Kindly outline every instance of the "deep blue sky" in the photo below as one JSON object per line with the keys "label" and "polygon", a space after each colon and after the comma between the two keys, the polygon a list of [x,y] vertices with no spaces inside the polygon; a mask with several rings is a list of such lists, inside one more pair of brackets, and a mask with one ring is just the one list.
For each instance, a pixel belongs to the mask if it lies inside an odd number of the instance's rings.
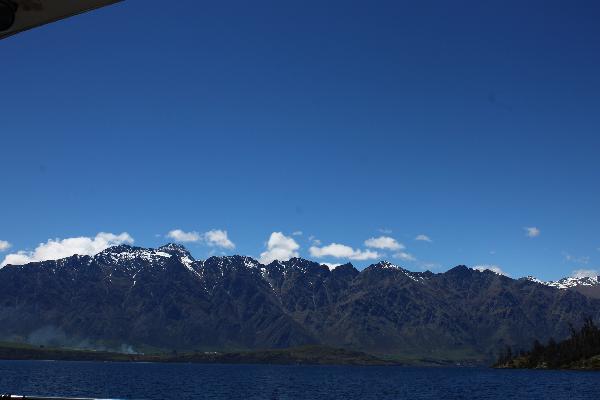
{"label": "deep blue sky", "polygon": [[[139,246],[154,246],[167,242],[166,233],[177,228],[188,231],[226,230],[237,248],[225,252],[259,256],[271,232],[304,232],[297,240],[300,255],[310,257],[308,236],[365,250],[364,240],[384,235],[403,243],[417,261],[395,260],[391,251],[379,251],[387,258],[414,270],[428,267],[439,272],[457,264],[496,265],[514,277],[532,274],[548,280],[568,275],[575,269],[600,269],[600,4],[596,1],[221,1],[217,2],[128,0],[124,3],[34,30],[0,42],[2,80],[0,115],[2,190],[0,194],[0,239],[13,243],[10,251],[29,250],[51,238],[94,236],[99,232],[128,232]],[[201,259],[216,250],[199,242],[188,246]],[[526,237],[525,226],[539,228],[539,237]],[[429,235],[433,243],[413,240],[419,233]],[[324,257],[321,261],[344,262],[343,258]]]}

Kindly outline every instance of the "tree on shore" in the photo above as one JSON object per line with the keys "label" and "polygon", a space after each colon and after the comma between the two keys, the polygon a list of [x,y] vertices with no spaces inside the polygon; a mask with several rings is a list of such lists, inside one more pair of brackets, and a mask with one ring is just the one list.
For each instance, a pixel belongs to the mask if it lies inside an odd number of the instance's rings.
{"label": "tree on shore", "polygon": [[535,340],[530,351],[525,352],[514,352],[508,347],[502,351],[495,365],[503,367],[544,368],[564,368],[576,362],[582,361],[598,355],[600,355],[600,330],[594,323],[592,317],[586,317],[580,330],[576,330],[571,324],[571,336],[567,339],[557,343],[554,339],[550,339],[546,345],[541,344],[538,340]]}

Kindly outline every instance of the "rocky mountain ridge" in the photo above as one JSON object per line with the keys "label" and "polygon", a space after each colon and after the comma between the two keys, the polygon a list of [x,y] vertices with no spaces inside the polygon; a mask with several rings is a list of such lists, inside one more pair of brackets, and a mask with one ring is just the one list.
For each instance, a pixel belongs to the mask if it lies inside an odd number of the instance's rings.
{"label": "rocky mountain ridge", "polygon": [[600,317],[600,301],[570,290],[562,290],[525,279],[516,280],[488,271],[481,272],[460,265],[444,273],[412,272],[388,262],[374,264],[360,271],[348,263],[331,270],[327,266],[300,258],[264,265],[249,257],[231,256],[195,260],[182,245],[168,244],[154,250],[122,245],[110,248],[94,256],[74,256],[60,260],[5,267],[0,270],[0,339],[32,343],[113,349],[120,346],[181,350],[229,350],[279,348],[318,344],[407,359],[490,361],[506,345],[527,348],[534,339],[561,338],[569,335],[568,323],[576,324],[586,316]]}
{"label": "rocky mountain ridge", "polygon": [[578,276],[566,277],[556,281],[543,281],[531,276],[522,279],[524,279],[547,286],[563,290],[574,290],[588,297],[600,299],[600,276]]}

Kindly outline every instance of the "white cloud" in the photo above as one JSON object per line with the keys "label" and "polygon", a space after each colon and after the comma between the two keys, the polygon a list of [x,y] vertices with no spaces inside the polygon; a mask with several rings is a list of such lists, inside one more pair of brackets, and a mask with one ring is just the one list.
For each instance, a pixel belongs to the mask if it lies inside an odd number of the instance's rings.
{"label": "white cloud", "polygon": [[60,259],[74,255],[94,255],[112,246],[123,244],[131,244],[135,241],[129,234],[125,232],[118,235],[102,232],[97,234],[94,238],[88,237],[79,237],[63,239],[51,239],[44,243],[39,244],[34,251],[20,251],[6,256],[0,267],[11,264],[14,265],[22,265],[31,262],[35,262]]}
{"label": "white cloud", "polygon": [[478,265],[471,268],[482,272],[488,270],[493,272],[499,275],[510,276],[502,270],[499,266],[495,265]]}
{"label": "white cloud", "polygon": [[329,271],[333,271],[333,270],[343,264],[335,263],[323,263],[321,264],[326,266],[331,270]]}
{"label": "white cloud", "polygon": [[8,241],[0,240],[0,252],[2,252],[8,250],[12,245]]}
{"label": "white cloud", "polygon": [[312,234],[308,239],[311,244],[315,246],[319,246],[321,245],[321,241],[314,236]]}
{"label": "white cloud", "polygon": [[300,247],[296,241],[291,237],[286,236],[281,232],[273,232],[270,237],[267,243],[267,251],[261,253],[259,260],[262,264],[268,264],[276,260],[282,261],[286,261],[294,257],[299,257],[298,251]]}
{"label": "white cloud", "polygon": [[309,250],[311,256],[319,258],[328,256],[338,258],[342,258],[354,260],[366,260],[380,258],[380,254],[370,250],[353,249],[352,247],[341,244],[333,243],[323,247],[312,246]]}
{"label": "white cloud", "polygon": [[194,243],[203,242],[207,245],[213,247],[220,247],[226,249],[234,249],[235,245],[228,237],[228,232],[224,230],[217,230],[219,229],[212,230],[202,233],[195,231],[186,232],[180,229],[171,230],[167,235],[167,237],[177,242],[186,243]]}
{"label": "white cloud", "polygon": [[4,259],[2,263],[0,263],[0,269],[7,265],[23,265],[28,263],[34,261],[31,256],[31,252],[22,251],[17,252],[19,253],[8,254]]}
{"label": "white cloud", "polygon": [[229,239],[227,231],[221,230],[212,230],[203,234],[203,238],[207,245],[214,247],[220,247],[226,249],[230,249],[230,250],[235,248],[235,244]]}
{"label": "white cloud", "polygon": [[377,230],[379,231],[379,232],[384,234],[388,234],[388,235],[392,233],[392,230],[387,228],[381,228]]}
{"label": "white cloud", "polygon": [[429,236],[422,234],[420,234],[415,237],[416,242],[417,241],[423,241],[431,243],[432,241],[432,240]]}
{"label": "white cloud", "polygon": [[590,260],[590,256],[574,256],[566,252],[563,252],[564,260],[566,262],[578,264],[589,264]]}
{"label": "white cloud", "polygon": [[301,231],[296,231],[292,233],[292,236],[302,236],[303,234],[303,232]]}
{"label": "white cloud", "polygon": [[416,257],[409,253],[405,252],[401,252],[394,254],[394,257],[399,259],[403,261],[409,262],[416,261]]}
{"label": "white cloud", "polygon": [[372,248],[381,249],[397,250],[401,250],[406,247],[402,244],[397,242],[394,238],[386,236],[381,236],[376,238],[370,238],[364,242],[365,246]]}
{"label": "white cloud", "polygon": [[523,229],[525,230],[526,234],[527,237],[532,238],[538,237],[541,233],[540,229],[536,227],[524,227]]}
{"label": "white cloud", "polygon": [[594,278],[598,276],[600,276],[600,274],[598,270],[584,269],[580,269],[572,272],[572,277],[577,278],[591,277]]}
{"label": "white cloud", "polygon": [[176,241],[184,243],[187,242],[199,242],[201,239],[201,235],[197,232],[193,231],[189,232],[186,232],[180,229],[176,229],[171,231],[167,234],[167,237]]}

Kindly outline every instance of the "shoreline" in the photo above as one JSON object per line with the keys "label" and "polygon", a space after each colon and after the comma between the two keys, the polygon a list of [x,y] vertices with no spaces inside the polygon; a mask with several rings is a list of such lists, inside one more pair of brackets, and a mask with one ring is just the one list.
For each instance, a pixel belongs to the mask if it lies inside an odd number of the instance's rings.
{"label": "shoreline", "polygon": [[103,351],[69,349],[61,348],[39,348],[27,345],[17,344],[13,345],[0,345],[0,361],[39,361],[56,362],[63,361],[86,362],[158,363],[166,364],[170,363],[191,364],[246,364],[269,365],[320,365],[361,366],[405,366],[406,364],[398,361],[379,358],[365,353],[355,351],[317,346],[311,346],[296,348],[232,352],[189,352],[178,354],[167,354],[163,353],[151,354],[131,354]]}

